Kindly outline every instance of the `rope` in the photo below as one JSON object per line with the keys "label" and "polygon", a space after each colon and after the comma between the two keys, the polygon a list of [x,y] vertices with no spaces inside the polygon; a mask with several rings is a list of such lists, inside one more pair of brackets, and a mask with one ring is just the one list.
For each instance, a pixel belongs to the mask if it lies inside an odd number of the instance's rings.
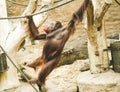
{"label": "rope", "polygon": [[12,19],[25,18],[29,16],[33,16],[44,13],[45,12],[47,12],[62,6],[67,4],[73,1],[74,0],[70,0],[64,3],[60,4],[57,5],[42,11],[35,13],[27,15],[21,16],[8,17],[4,17],[0,18],[0,20],[11,19]]}
{"label": "rope", "polygon": [[[0,44],[0,46],[1,50],[5,53],[8,58],[13,65],[24,77],[27,81],[29,80],[23,71],[21,71],[13,61],[6,52]],[[34,89],[36,92],[40,92],[31,84],[30,84]]]}

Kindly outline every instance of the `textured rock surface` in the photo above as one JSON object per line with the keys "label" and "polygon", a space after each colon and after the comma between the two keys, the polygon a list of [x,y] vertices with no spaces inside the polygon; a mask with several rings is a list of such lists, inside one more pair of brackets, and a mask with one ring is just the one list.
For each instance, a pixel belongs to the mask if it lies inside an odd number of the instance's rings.
{"label": "textured rock surface", "polygon": [[60,61],[60,65],[70,64],[74,62],[75,60],[80,59],[87,59],[88,57],[87,43],[87,39],[84,37],[77,37],[79,38],[75,39],[74,38],[68,42],[67,43],[64,50]]}
{"label": "textured rock surface", "polygon": [[[78,76],[81,72],[82,71],[88,70],[89,68],[89,61],[88,59],[86,60],[78,60],[73,63],[73,64],[61,66],[53,70],[51,74],[47,77],[47,79],[45,87],[46,92],[77,92],[78,88],[77,87],[77,78]],[[21,82],[21,85],[15,88],[14,88],[8,90],[0,91],[1,92],[37,92],[27,83]],[[38,88],[37,86],[36,88]]]}
{"label": "textured rock surface", "polygon": [[111,37],[113,34],[113,37],[116,33],[120,33],[120,11],[119,13],[120,10],[120,6],[114,1],[116,0],[113,0],[113,3],[105,15],[104,19],[106,20],[104,20],[106,33],[110,35]]}
{"label": "textured rock surface", "polygon": [[69,65],[65,65],[55,69],[49,76],[47,79],[46,83],[46,87],[45,87],[47,91],[48,92],[77,92],[78,88],[77,90],[77,80],[76,80],[78,76],[79,73],[81,73],[81,71],[88,70],[89,68],[89,60],[78,60],[73,63],[74,64]]}
{"label": "textured rock surface", "polygon": [[90,71],[87,71],[79,74],[79,76],[77,80],[79,89],[79,92],[120,92],[120,73],[116,73],[110,70],[110,71],[104,73],[98,74],[90,74]]}

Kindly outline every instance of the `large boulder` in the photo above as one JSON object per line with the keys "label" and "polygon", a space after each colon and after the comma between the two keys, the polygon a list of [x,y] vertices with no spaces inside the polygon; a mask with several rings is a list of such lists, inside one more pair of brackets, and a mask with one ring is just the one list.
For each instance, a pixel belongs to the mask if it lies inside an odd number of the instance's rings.
{"label": "large boulder", "polygon": [[80,72],[81,74],[81,71],[84,71],[89,69],[89,60],[78,60],[72,64],[68,65],[61,66],[53,70],[49,76],[48,77],[46,81],[46,87],[45,85],[46,92],[77,92],[78,89],[77,84],[77,80],[76,80]]}
{"label": "large boulder", "polygon": [[81,59],[87,59],[88,57],[87,41],[88,40],[84,37],[78,37],[77,39],[75,38],[76,39],[71,39],[67,42],[63,52],[62,55],[59,65],[71,64],[72,63],[76,60]]}
{"label": "large boulder", "polygon": [[91,74],[90,71],[88,71],[80,73],[79,74],[77,81],[79,89],[79,92],[120,92],[120,73],[116,73],[111,70],[110,71],[103,73],[95,74]]}

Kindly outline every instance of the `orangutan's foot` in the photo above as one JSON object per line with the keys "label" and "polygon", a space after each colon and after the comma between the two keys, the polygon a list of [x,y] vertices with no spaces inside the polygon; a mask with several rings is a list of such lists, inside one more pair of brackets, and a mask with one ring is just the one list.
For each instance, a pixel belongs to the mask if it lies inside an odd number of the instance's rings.
{"label": "orangutan's foot", "polygon": [[28,81],[30,84],[36,84],[40,86],[43,84],[36,78],[33,78]]}
{"label": "orangutan's foot", "polygon": [[33,68],[35,68],[32,64],[28,64],[27,62],[26,66]]}

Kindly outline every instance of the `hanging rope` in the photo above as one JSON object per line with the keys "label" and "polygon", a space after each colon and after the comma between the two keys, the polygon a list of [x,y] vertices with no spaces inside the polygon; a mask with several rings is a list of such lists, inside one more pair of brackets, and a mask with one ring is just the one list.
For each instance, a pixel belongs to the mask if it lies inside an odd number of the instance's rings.
{"label": "hanging rope", "polygon": [[59,4],[50,8],[40,11],[36,13],[30,14],[31,15],[20,16],[8,17],[4,17],[0,18],[0,20],[11,19],[12,19],[25,18],[29,16],[33,16],[44,13],[45,12],[47,12],[62,6],[67,4],[75,0],[70,0],[61,4]]}
{"label": "hanging rope", "polygon": [[[1,50],[5,53],[7,57],[13,65],[24,77],[28,82],[29,80],[28,78],[23,71],[21,71],[13,61],[6,52],[0,44],[0,46]],[[31,84],[30,84],[34,89],[36,92],[40,92]]]}

